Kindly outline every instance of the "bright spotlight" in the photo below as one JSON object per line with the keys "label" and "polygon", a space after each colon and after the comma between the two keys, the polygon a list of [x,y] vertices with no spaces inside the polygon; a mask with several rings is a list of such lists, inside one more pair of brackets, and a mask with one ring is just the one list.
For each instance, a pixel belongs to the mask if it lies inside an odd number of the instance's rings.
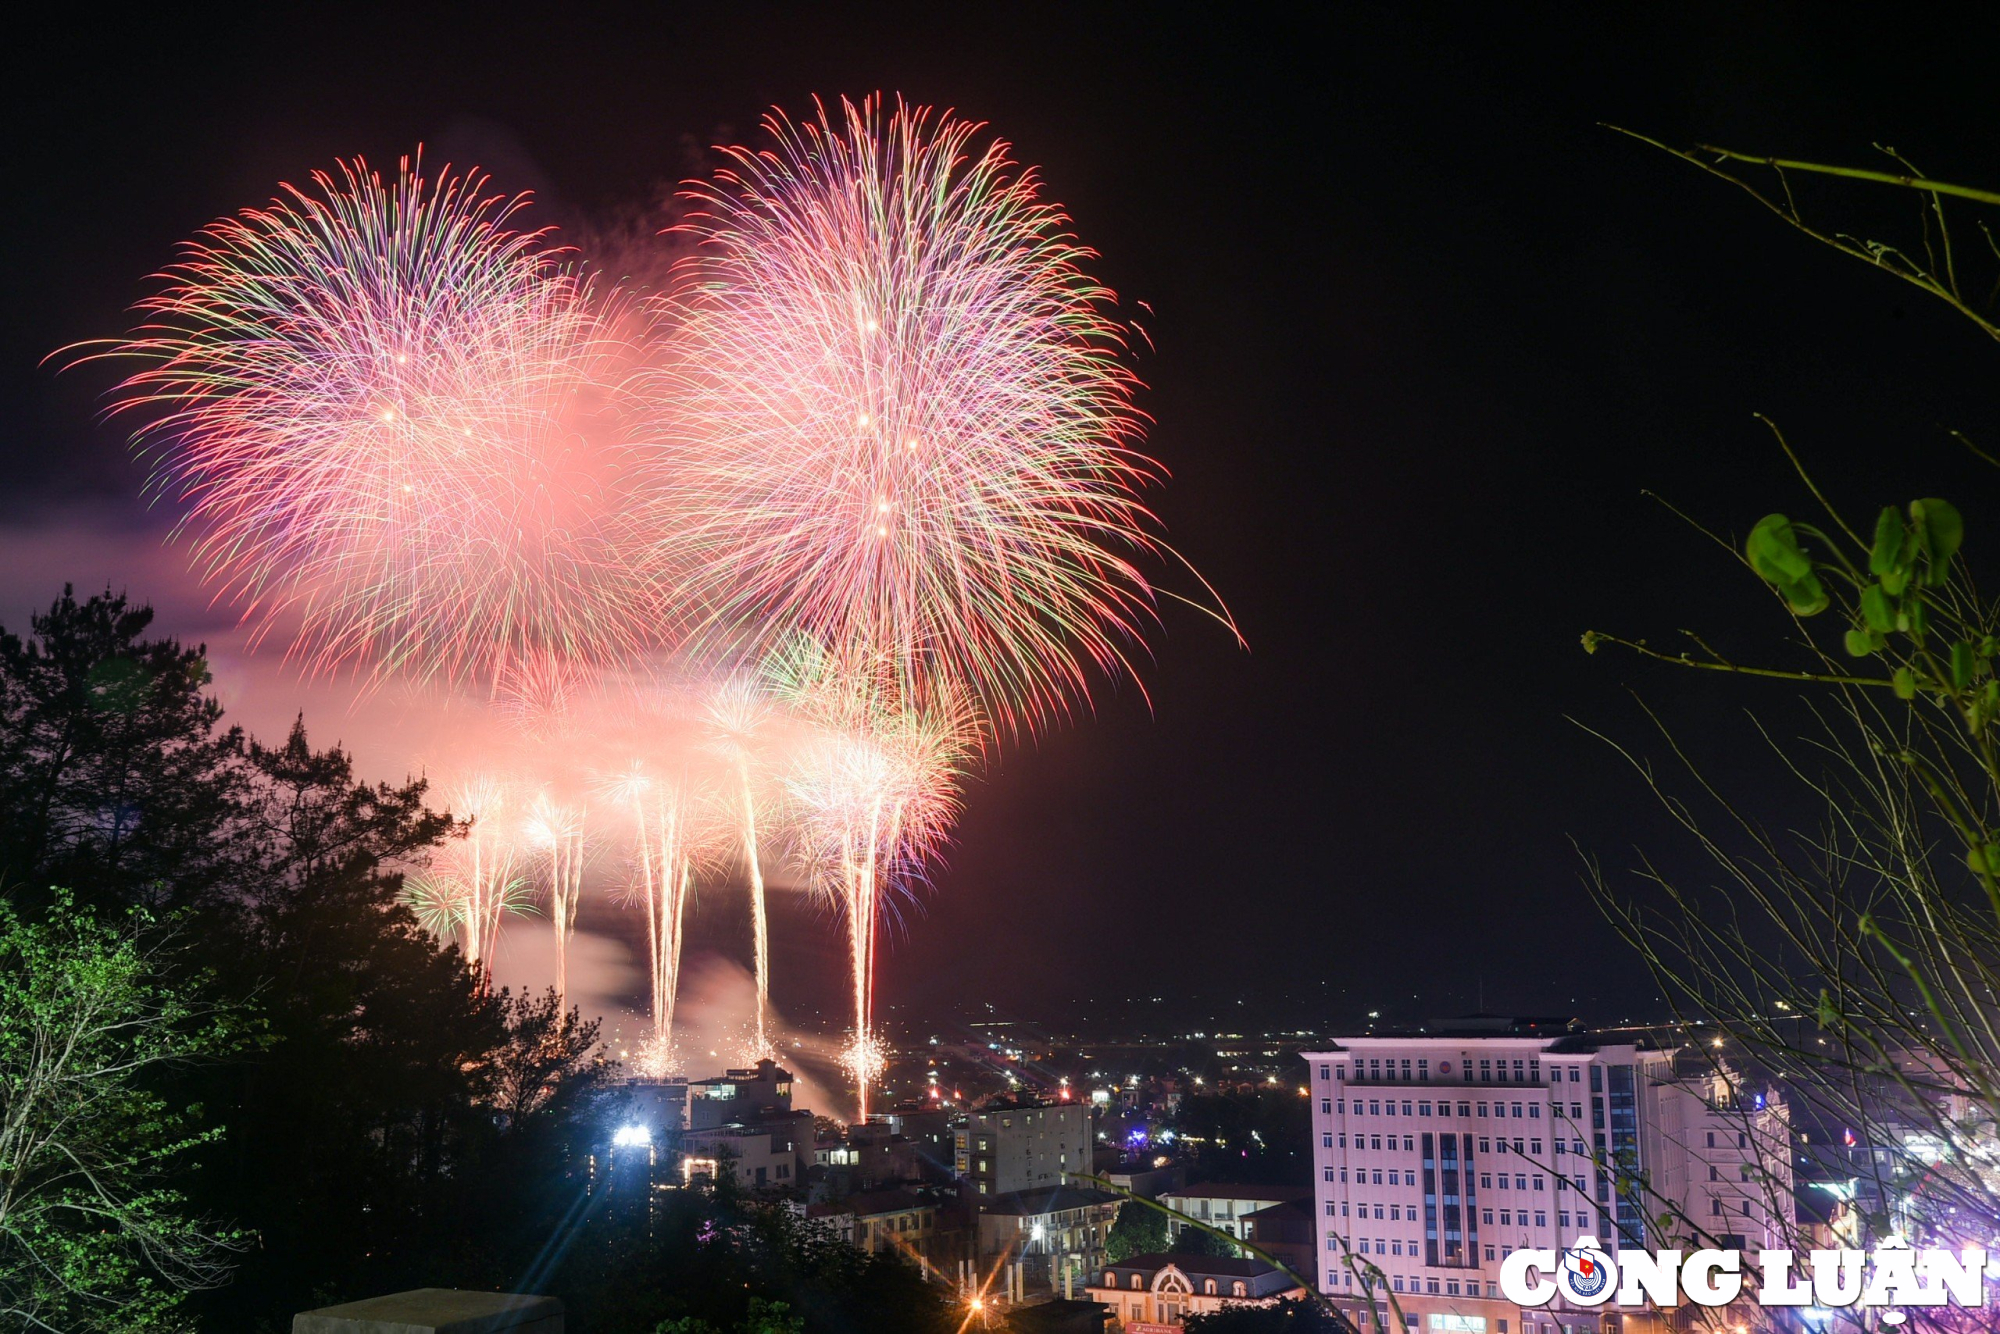
{"label": "bright spotlight", "polygon": [[649,1127],[642,1125],[625,1125],[614,1131],[613,1142],[614,1147],[637,1147],[651,1145],[651,1133]]}

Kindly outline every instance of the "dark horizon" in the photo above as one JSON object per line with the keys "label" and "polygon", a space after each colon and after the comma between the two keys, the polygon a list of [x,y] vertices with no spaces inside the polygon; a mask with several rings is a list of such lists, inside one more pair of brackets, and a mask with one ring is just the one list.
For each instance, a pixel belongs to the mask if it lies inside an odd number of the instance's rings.
{"label": "dark horizon", "polygon": [[[973,786],[936,889],[896,930],[877,984],[885,1017],[993,1006],[1052,1025],[1157,994],[1177,1026],[1238,1010],[1267,1024],[1313,1026],[1378,1012],[1401,1024],[1468,1012],[1576,1013],[1597,1022],[1665,1017],[1652,986],[1584,893],[1584,856],[1622,870],[1639,847],[1703,884],[1705,869],[1598,730],[1665,760],[1631,691],[1673,724],[1693,754],[1754,795],[1767,770],[1744,710],[1796,729],[1789,694],[1579,650],[1588,628],[1663,641],[1694,625],[1750,655],[1774,648],[1787,626],[1746,574],[1660,503],[1731,534],[1808,500],[1756,413],[1770,416],[1843,502],[1858,510],[1938,494],[1963,508],[1974,558],[1996,544],[1990,476],[1947,432],[1999,441],[1978,334],[1914,292],[1801,237],[1723,183],[1617,132],[1857,164],[1887,143],[1935,176],[1995,186],[1986,66],[2000,22],[1982,18],[1954,36],[1884,30],[1873,11],[1718,7],[1612,18],[1550,10],[1528,21],[1350,8],[1303,20],[1201,23],[1134,10],[875,10],[866,18],[740,6],[727,14],[359,15],[330,31],[287,16],[188,31],[159,14],[97,32],[44,16],[17,47],[0,382],[0,622],[15,631],[68,580],[110,579],[162,602],[161,630],[195,640],[226,633],[228,614],[182,597],[168,557],[126,573],[100,565],[153,549],[172,513],[146,504],[119,429],[95,420],[106,376],[45,365],[54,348],[122,331],[143,282],[194,229],[340,157],[474,159],[564,227],[613,230],[640,216],[719,139],[749,140],[764,109],[880,90],[982,119],[1043,175],[1129,312],[1145,306],[1148,449],[1173,476],[1151,499],[1173,543],[1229,602],[1249,651],[1195,612],[1168,602],[1140,690],[1107,684],[1094,714],[1011,748]],[[778,919],[776,1003],[798,1014],[839,1003],[838,982],[802,911]],[[1812,813],[1766,798],[1755,813],[1781,828]],[[734,917],[704,940],[740,954]],[[340,735],[342,718],[307,715],[318,740]]]}

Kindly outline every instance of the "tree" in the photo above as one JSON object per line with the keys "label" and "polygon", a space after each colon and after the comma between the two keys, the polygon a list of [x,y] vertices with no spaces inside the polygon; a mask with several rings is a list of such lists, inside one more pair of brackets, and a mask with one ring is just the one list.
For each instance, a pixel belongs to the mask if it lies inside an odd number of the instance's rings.
{"label": "tree", "polygon": [[157,1076],[187,1062],[218,1056],[234,1046],[240,1033],[235,1018],[163,980],[166,947],[140,914],[111,926],[58,890],[40,921],[26,921],[9,902],[0,901],[0,1322],[9,1328],[58,1332],[175,1330],[190,1327],[183,1306],[186,1293],[226,1282],[240,1238],[201,1219],[171,1182],[192,1148],[218,1138],[219,1128],[201,1126],[200,1108],[177,1103],[156,1091]]}
{"label": "tree", "polygon": [[[1984,1244],[1984,1223],[2000,1213],[2000,1176],[1991,1165],[2000,1142],[2000,1026],[1992,1003],[2000,985],[2000,606],[1983,594],[1961,550],[1965,527],[1955,507],[1932,497],[1881,509],[1870,522],[1855,523],[1800,469],[1816,519],[1766,514],[1738,549],[1743,566],[1772,592],[1785,637],[1746,661],[1693,636],[1680,652],[1608,634],[1585,635],[1587,651],[1611,645],[1679,667],[1789,684],[1803,695],[1805,736],[1795,744],[1761,731],[1819,819],[1801,832],[1773,832],[1743,800],[1698,770],[1676,746],[1686,786],[1636,759],[1641,774],[1716,867],[1719,886],[1688,884],[1643,859],[1636,875],[1653,892],[1637,897],[1593,863],[1591,872],[1600,901],[1689,1021],[1714,1025],[1699,1051],[1723,1095],[1717,1104],[1749,1119],[1748,1078],[1771,1080],[1784,1091],[1804,1168],[1828,1170],[1853,1186],[1849,1220],[1862,1244],[1897,1233],[1921,1245]],[[1680,155],[1744,189],[1800,231],[1940,299],[1998,340],[1992,258],[1954,251],[1953,238],[1970,230],[1956,208],[2000,206],[2000,194],[1929,180],[1899,159],[1893,171],[1835,168],[1705,149]],[[1916,248],[1870,240],[1807,219],[1802,183],[1831,177],[1901,191],[1921,205],[1923,240]],[[1666,1206],[1660,1223],[1701,1236],[1701,1223]],[[1770,189],[1750,177],[1744,163],[1776,173]],[[1765,1180],[1769,1206],[1783,1202],[1777,1181]],[[1834,1143],[1812,1147],[1824,1127]]]}
{"label": "tree", "polygon": [[[805,1334],[806,1323],[803,1317],[790,1314],[790,1306],[785,1302],[753,1297],[749,1302],[748,1311],[743,1321],[735,1327],[735,1334]],[[665,1320],[657,1326],[655,1334],[722,1334],[710,1321],[692,1317]]]}
{"label": "tree", "polygon": [[69,887],[86,902],[147,903],[160,909],[206,901],[235,865],[233,823],[243,770],[243,737],[220,724],[221,708],[206,692],[208,674],[203,650],[142,638],[153,613],[109,592],[78,603],[68,587],[47,613],[33,617],[27,639],[0,631],[0,853],[0,883]]}
{"label": "tree", "polygon": [[1270,1306],[1227,1305],[1215,1312],[1190,1314],[1184,1318],[1184,1327],[1188,1334],[1349,1334],[1353,1327],[1345,1320],[1310,1300],[1300,1299],[1282,1299]]}
{"label": "tree", "polygon": [[1106,1251],[1111,1262],[1121,1262],[1135,1255],[1163,1253],[1168,1249],[1169,1240],[1166,1216],[1158,1210],[1136,1201],[1127,1201],[1120,1208],[1106,1239]]}
{"label": "tree", "polygon": [[1190,1227],[1183,1227],[1174,1239],[1171,1249],[1172,1253],[1220,1258],[1231,1258],[1238,1254],[1237,1248],[1208,1231]]}

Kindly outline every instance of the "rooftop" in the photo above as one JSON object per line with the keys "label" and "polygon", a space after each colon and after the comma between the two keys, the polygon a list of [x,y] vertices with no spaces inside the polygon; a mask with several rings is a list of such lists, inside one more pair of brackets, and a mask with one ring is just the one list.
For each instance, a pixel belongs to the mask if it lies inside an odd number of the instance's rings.
{"label": "rooftop", "polygon": [[807,1215],[814,1218],[845,1214],[860,1218],[905,1212],[928,1206],[926,1202],[911,1192],[900,1188],[856,1193],[838,1201],[815,1204],[808,1207]]}
{"label": "rooftop", "polygon": [[1193,1278],[1207,1277],[1249,1279],[1281,1273],[1276,1267],[1264,1261],[1251,1258],[1224,1258],[1182,1253],[1154,1253],[1131,1257],[1124,1261],[1106,1265],[1106,1271],[1123,1275],[1136,1270],[1148,1277],[1170,1266]]}
{"label": "rooftop", "polygon": [[1034,1216],[1084,1208],[1120,1200],[1121,1196],[1101,1190],[1062,1186],[1051,1188],[1031,1189],[998,1195],[980,1205],[981,1213],[1012,1216]]}
{"label": "rooftop", "polygon": [[1253,1185],[1233,1183],[1201,1183],[1163,1192],[1162,1198],[1219,1199],[1261,1201],[1280,1203],[1308,1200],[1314,1195],[1310,1186]]}

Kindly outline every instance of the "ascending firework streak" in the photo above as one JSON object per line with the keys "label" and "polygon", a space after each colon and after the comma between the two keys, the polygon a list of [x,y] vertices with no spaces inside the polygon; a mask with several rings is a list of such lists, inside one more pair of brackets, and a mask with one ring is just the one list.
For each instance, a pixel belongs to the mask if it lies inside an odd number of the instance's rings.
{"label": "ascending firework streak", "polygon": [[653,777],[637,767],[616,782],[616,790],[635,810],[642,900],[647,919],[652,1035],[642,1049],[642,1062],[648,1075],[659,1076],[674,1068],[673,1028],[687,904],[693,891],[698,840],[695,822],[695,798],[687,786]]}
{"label": "ascending firework streak", "polygon": [[872,1018],[874,959],[886,892],[910,887],[943,840],[959,807],[959,781],[977,723],[974,713],[962,703],[925,713],[897,707],[853,677],[814,670],[815,656],[810,650],[789,660],[794,696],[821,729],[788,774],[788,786],[799,821],[799,851],[817,886],[840,905],[847,926],[854,1007],[854,1030],[844,1061],[856,1082],[860,1121],[867,1119],[871,1091],[886,1061]]}
{"label": "ascending firework streak", "polygon": [[757,788],[753,769],[765,761],[757,746],[760,731],[767,729],[772,710],[769,698],[755,682],[741,676],[729,678],[709,693],[706,712],[712,746],[730,767],[736,790],[734,804],[750,886],[756,995],[755,1027],[747,1060],[754,1061],[775,1055],[769,1037],[770,956],[766,896],[760,851]]}
{"label": "ascending firework streak", "polygon": [[448,846],[443,868],[411,881],[403,897],[427,928],[438,934],[457,933],[466,958],[483,987],[490,986],[491,962],[505,915],[533,912],[523,879],[515,873],[517,850],[507,822],[507,788],[488,776],[468,780],[452,794],[452,807],[469,822],[463,839]]}
{"label": "ascending firework streak", "polygon": [[1040,198],[1033,172],[1015,172],[1002,143],[971,152],[974,124],[872,99],[802,124],[768,116],[771,150],[727,149],[729,167],[692,193],[700,211],[686,226],[701,243],[689,265],[658,390],[680,546],[655,562],[701,552],[676,601],[708,619],[697,633],[752,646],[808,634],[853,671],[890,670],[894,695],[922,708],[965,692],[1006,729],[1032,727],[1084,701],[1093,668],[1129,676],[1128,650],[1152,616],[1154,591],[1131,557],[1165,550],[1136,494],[1159,470],[1134,449],[1144,421],[1130,401],[1137,379],[1121,364],[1126,330],[1107,312],[1114,296],[1084,274],[1063,213]]}
{"label": "ascending firework streak", "polygon": [[164,289],[140,303],[149,321],[124,342],[81,351],[147,363],[122,384],[118,409],[159,408],[134,439],[155,462],[154,486],[186,499],[195,560],[210,584],[265,630],[295,624],[294,649],[315,669],[355,664],[375,673],[490,681],[494,691],[554,694],[582,667],[624,659],[643,641],[653,611],[627,552],[637,470],[626,428],[636,403],[619,390],[648,330],[642,310],[577,274],[543,235],[509,226],[525,199],[489,194],[485,177],[442,174],[433,182],[410,160],[388,181],[356,159],[259,208],[210,224],[163,275]]}
{"label": "ascending firework streak", "polygon": [[538,797],[531,811],[526,831],[530,840],[547,852],[550,902],[555,944],[555,988],[559,1001],[567,997],[567,948],[580,899],[585,857],[584,812],[581,807],[562,807],[545,793]]}

